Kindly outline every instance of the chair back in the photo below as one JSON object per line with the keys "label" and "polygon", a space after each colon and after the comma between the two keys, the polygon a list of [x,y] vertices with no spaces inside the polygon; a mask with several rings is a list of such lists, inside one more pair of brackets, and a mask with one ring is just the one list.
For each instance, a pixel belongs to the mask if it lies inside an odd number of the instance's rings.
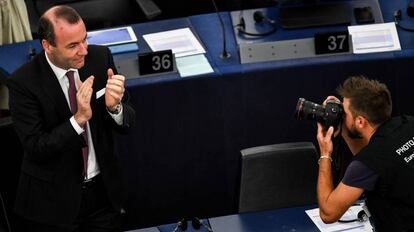
{"label": "chair back", "polygon": [[242,160],[239,203],[239,212],[247,212],[308,205],[317,203],[316,192],[316,187],[318,171],[317,161],[318,157],[315,147],[312,142],[293,142],[291,143],[286,143],[254,147],[241,150]]}

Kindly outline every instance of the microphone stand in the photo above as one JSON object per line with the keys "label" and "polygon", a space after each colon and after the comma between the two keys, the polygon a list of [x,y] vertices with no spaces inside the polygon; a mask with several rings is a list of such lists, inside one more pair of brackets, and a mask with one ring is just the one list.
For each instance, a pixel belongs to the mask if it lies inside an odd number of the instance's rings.
{"label": "microphone stand", "polygon": [[220,58],[223,59],[227,59],[231,57],[231,54],[227,51],[226,36],[225,28],[223,20],[218,10],[215,0],[212,0],[213,5],[215,9],[216,13],[218,16],[221,26],[223,37],[223,51],[220,55]]}
{"label": "microphone stand", "polygon": [[205,224],[202,220],[197,217],[193,217],[192,221],[192,225],[194,229],[198,230],[201,227],[199,226],[203,226],[206,230],[207,229],[208,232],[213,232],[212,228],[208,225]]}
{"label": "microphone stand", "polygon": [[185,231],[187,230],[187,221],[191,220],[192,221],[192,225],[195,230],[199,230],[202,225],[208,232],[213,232],[211,226],[205,224],[202,220],[197,217],[192,217],[191,219],[187,218],[183,218],[179,221],[177,223],[175,227],[172,231],[172,232]]}
{"label": "microphone stand", "polygon": [[186,218],[182,218],[179,222],[178,220],[176,227],[175,227],[172,232],[177,232],[179,228],[181,232],[182,231],[185,231],[187,228],[187,220]]}

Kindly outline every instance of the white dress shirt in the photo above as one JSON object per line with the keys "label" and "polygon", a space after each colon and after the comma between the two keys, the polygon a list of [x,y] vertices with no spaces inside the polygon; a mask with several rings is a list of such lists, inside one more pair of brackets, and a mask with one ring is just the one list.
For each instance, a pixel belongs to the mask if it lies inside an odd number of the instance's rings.
{"label": "white dress shirt", "polygon": [[[66,76],[67,71],[74,71],[76,89],[80,88],[77,85],[77,80],[80,80],[79,73],[77,69],[72,69],[66,70],[58,67],[51,62],[46,53],[45,53],[47,61],[49,64],[58,80],[66,99],[70,109],[70,103],[68,94],[69,82],[68,78]],[[90,129],[89,123],[87,121],[86,126],[88,141],[88,145],[89,151],[88,158],[87,173],[84,179],[88,179],[92,178],[100,173],[99,167],[96,161],[96,155]],[[122,106],[119,114],[113,114],[108,111],[110,115],[118,125],[122,125],[123,119]],[[84,129],[80,127],[73,116],[70,119],[70,123],[79,135],[83,133]]]}

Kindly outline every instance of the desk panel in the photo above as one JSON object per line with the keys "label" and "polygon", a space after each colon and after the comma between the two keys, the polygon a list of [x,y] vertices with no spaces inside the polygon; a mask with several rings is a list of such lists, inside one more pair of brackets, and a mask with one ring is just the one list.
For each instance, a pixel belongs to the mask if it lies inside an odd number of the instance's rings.
{"label": "desk panel", "polygon": [[227,232],[231,231],[246,232],[263,232],[286,231],[314,232],[318,232],[318,229],[305,212],[305,210],[316,207],[298,207],[296,208],[290,208],[266,211],[234,215],[218,217],[209,219],[210,224],[214,232]]}
{"label": "desk panel", "polygon": [[[208,219],[201,219],[203,225],[200,225],[200,229],[195,229],[192,225],[192,221],[190,220],[184,222],[187,227],[185,231],[192,232],[208,232],[208,227],[215,232],[263,232],[286,231],[315,232],[319,231],[318,229],[306,213],[305,210],[312,209],[317,206],[305,206],[301,207],[287,208],[238,214],[216,217]],[[170,232],[177,228],[177,223],[170,223],[172,224],[161,225],[154,227],[129,231],[126,232]],[[179,228],[178,231],[182,231]]]}
{"label": "desk panel", "polygon": [[[326,96],[334,94],[336,87],[348,76],[362,73],[379,79],[386,83],[394,94],[398,87],[395,80],[406,80],[405,74],[410,66],[402,67],[392,54],[379,54],[375,59],[370,55],[354,60],[348,60],[344,57],[322,62],[308,60],[301,65],[287,62],[283,64],[261,64],[262,68],[245,67],[244,73],[232,74],[223,74],[216,77],[202,77],[144,86],[129,86],[131,102],[137,110],[137,124],[130,135],[119,140],[119,149],[123,163],[126,169],[129,186],[134,186],[131,190],[132,197],[128,203],[129,213],[144,223],[152,219],[167,222],[179,220],[179,215],[204,217],[234,213],[237,209],[240,160],[240,149],[268,144],[297,141],[315,141],[316,125],[309,121],[299,121],[293,118],[296,102],[300,96],[316,102],[322,102]],[[396,113],[405,106],[394,104]],[[408,109],[413,105],[406,105]]]}

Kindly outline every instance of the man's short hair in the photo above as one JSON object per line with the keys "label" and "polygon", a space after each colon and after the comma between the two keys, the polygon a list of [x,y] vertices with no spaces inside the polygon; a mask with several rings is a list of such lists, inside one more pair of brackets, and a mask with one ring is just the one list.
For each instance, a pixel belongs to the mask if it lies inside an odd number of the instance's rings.
{"label": "man's short hair", "polygon": [[76,10],[71,7],[65,5],[61,5],[56,7],[52,11],[53,16],[51,17],[44,14],[40,17],[39,22],[38,35],[41,42],[44,39],[48,41],[52,46],[56,46],[54,27],[54,23],[51,21],[54,19],[62,19],[69,23],[70,24],[77,24],[81,19],[80,15],[76,12]]}
{"label": "man's short hair", "polygon": [[359,115],[363,116],[371,123],[375,125],[380,125],[391,117],[392,109],[392,101],[390,92],[386,85],[376,80],[371,80],[362,75],[360,76],[353,76],[347,79],[337,90],[338,94],[345,98],[350,98],[350,103],[349,108],[353,116],[355,117]]}

